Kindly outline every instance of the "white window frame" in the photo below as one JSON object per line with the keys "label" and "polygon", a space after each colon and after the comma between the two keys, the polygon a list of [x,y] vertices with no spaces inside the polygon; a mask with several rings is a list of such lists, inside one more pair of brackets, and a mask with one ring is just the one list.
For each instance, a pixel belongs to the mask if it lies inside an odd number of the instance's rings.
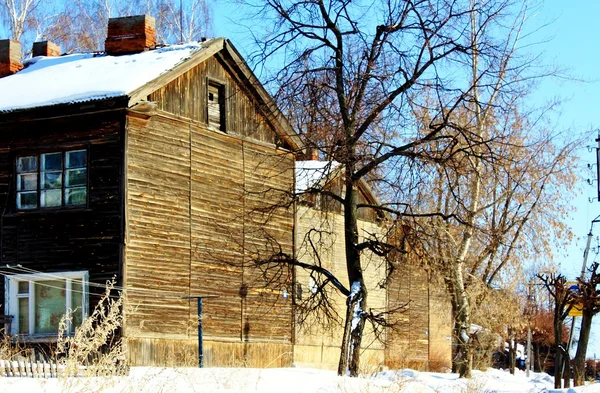
{"label": "white window frame", "polygon": [[[65,314],[71,304],[72,284],[73,281],[81,281],[82,291],[83,291],[81,310],[73,310],[76,312],[81,312],[81,321],[88,315],[89,305],[89,287],[88,283],[89,279],[89,275],[88,271],[70,271],[68,272],[42,273],[9,275],[5,276],[5,310],[7,315],[12,315],[11,334],[15,335],[19,333],[19,313],[18,298],[29,297],[29,319],[28,334],[25,336],[47,336],[56,334],[35,333],[35,282],[39,281],[58,280],[64,279],[66,282],[65,287],[66,291],[65,300]],[[18,294],[19,282],[29,282],[29,289],[28,294]],[[68,326],[67,332],[72,332],[71,326]]]}

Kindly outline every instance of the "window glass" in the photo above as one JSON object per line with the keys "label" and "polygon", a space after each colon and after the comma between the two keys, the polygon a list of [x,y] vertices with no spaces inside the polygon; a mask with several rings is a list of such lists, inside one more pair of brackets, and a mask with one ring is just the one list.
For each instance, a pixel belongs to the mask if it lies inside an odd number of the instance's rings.
{"label": "window glass", "polygon": [[66,310],[66,280],[38,281],[35,284],[35,303],[34,308],[35,322],[34,329],[36,333],[54,333],[58,332],[58,326],[60,321]]}
{"label": "window glass", "polygon": [[85,149],[62,152],[43,153],[38,156],[29,156],[17,157],[16,164],[17,177],[16,182],[16,207],[20,210],[35,209],[39,207],[48,208],[66,206],[83,205],[87,204],[87,153]]}
{"label": "window glass", "polygon": [[48,189],[61,188],[62,186],[62,172],[44,172],[42,178],[42,189]]}
{"label": "window glass", "polygon": [[70,151],[66,153],[66,168],[81,168],[87,166],[87,157],[86,150],[80,150],[76,151]]}
{"label": "window glass", "polygon": [[66,174],[65,185],[67,187],[79,186],[86,185],[87,175],[87,169],[84,168],[80,169],[75,169],[67,170]]}
{"label": "window glass", "polygon": [[23,157],[19,157],[17,160],[17,173],[30,172],[36,172],[37,170],[37,156],[27,156]]}
{"label": "window glass", "polygon": [[33,209],[37,208],[37,195],[38,197],[37,190],[33,192],[21,192],[17,193],[17,208],[23,210],[29,209]]}
{"label": "window glass", "polygon": [[41,192],[41,207],[56,207],[62,205],[62,189],[56,189],[54,190],[46,190]]}
{"label": "window glass", "polygon": [[65,205],[82,205],[86,203],[87,193],[87,189],[84,187],[80,187],[78,188],[69,188],[65,189]]}
{"label": "window glass", "polygon": [[62,170],[62,153],[58,152],[59,153],[52,153],[42,154],[41,156],[42,168],[41,166],[42,171]]}
{"label": "window glass", "polygon": [[25,297],[26,298],[18,298],[18,324],[19,328],[18,333],[21,334],[29,334],[29,298]]}
{"label": "window glass", "polygon": [[71,332],[82,323],[83,318],[87,312],[87,272],[81,271],[79,272],[70,272],[46,274],[36,274],[18,275],[7,277],[8,283],[5,307],[9,314],[14,315],[13,334],[17,333],[34,335],[39,334],[57,334],[60,322],[68,309],[72,310]]}
{"label": "window glass", "polygon": [[29,282],[27,281],[20,281],[18,284],[18,294],[28,294],[29,292]]}
{"label": "window glass", "polygon": [[82,321],[82,316],[83,312],[82,308],[83,300],[83,288],[82,284],[80,280],[73,280],[71,284],[72,291],[71,296],[71,303],[70,308],[72,312],[72,325],[73,327],[81,325]]}
{"label": "window glass", "polygon": [[18,174],[17,179],[18,180],[17,185],[17,189],[18,191],[27,190],[36,190],[37,188],[37,173],[29,173],[27,174]]}

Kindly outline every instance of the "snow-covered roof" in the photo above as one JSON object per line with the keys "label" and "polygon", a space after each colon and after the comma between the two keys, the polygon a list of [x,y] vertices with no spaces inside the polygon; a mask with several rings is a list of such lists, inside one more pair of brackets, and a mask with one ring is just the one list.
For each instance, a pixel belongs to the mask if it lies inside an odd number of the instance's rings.
{"label": "snow-covered roof", "polygon": [[8,112],[16,110],[61,104],[77,103],[125,96],[172,69],[206,47],[200,43],[180,44],[129,55],[112,56],[104,54],[76,54],[57,57],[37,57],[25,62],[26,68],[11,76],[0,78],[0,112]]}
{"label": "snow-covered roof", "polygon": [[323,161],[309,160],[307,161],[296,161],[295,169],[296,177],[296,193],[299,194],[307,191],[308,189],[317,185],[323,181],[327,181],[336,175],[332,175],[340,164],[334,161]]}

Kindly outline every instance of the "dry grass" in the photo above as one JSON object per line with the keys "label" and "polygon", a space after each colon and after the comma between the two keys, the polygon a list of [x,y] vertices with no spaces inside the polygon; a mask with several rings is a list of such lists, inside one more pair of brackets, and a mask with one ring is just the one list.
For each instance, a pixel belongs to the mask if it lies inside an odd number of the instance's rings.
{"label": "dry grass", "polygon": [[72,321],[71,313],[67,313],[60,322],[55,357],[56,363],[64,368],[64,376],[106,376],[123,375],[127,372],[126,357],[123,344],[119,332],[123,322],[123,315],[124,295],[120,293],[117,298],[111,298],[115,283],[113,279],[107,283],[105,292],[91,314],[80,325],[72,336],[68,336],[68,327]]}

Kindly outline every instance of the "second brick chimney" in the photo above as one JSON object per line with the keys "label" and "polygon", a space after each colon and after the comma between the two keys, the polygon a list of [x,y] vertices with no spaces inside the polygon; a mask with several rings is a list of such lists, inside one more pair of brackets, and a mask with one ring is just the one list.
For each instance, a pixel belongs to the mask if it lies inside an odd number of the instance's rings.
{"label": "second brick chimney", "polygon": [[128,54],[141,52],[156,47],[155,26],[155,19],[147,15],[134,16],[114,18],[109,18],[107,37],[105,43],[105,50],[108,55],[115,55]]}
{"label": "second brick chimney", "polygon": [[51,41],[43,41],[41,42],[34,42],[32,49],[32,57],[42,56],[46,56],[50,57],[59,56],[61,55],[60,50],[60,46],[56,44]]}
{"label": "second brick chimney", "polygon": [[3,39],[5,40],[0,40],[0,78],[3,77],[14,74],[23,68],[23,64],[21,62],[21,46],[19,42],[8,39]]}

